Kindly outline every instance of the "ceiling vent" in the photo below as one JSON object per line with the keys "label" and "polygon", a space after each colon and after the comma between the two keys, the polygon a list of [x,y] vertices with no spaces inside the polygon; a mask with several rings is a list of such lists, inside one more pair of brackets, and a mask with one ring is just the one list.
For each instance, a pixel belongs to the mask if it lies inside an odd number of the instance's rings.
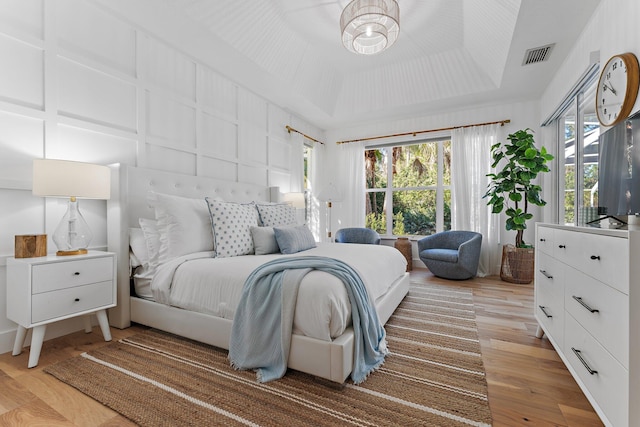
{"label": "ceiling vent", "polygon": [[555,43],[531,49],[528,49],[525,53],[522,65],[527,65],[542,62],[548,59],[552,50],[555,45]]}

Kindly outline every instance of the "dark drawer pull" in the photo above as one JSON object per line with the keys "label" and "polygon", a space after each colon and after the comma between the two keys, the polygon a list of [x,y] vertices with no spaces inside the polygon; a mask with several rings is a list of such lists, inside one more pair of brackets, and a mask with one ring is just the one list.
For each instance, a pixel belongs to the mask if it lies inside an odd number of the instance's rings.
{"label": "dark drawer pull", "polygon": [[564,245],[559,245],[558,247],[562,249],[566,248],[566,246]]}
{"label": "dark drawer pull", "polygon": [[589,259],[594,260],[600,260],[600,256],[594,255],[593,255],[589,257],[591,258]]}
{"label": "dark drawer pull", "polygon": [[539,270],[546,278],[551,279],[553,278],[553,276],[547,273],[546,270]]}
{"label": "dark drawer pull", "polygon": [[81,300],[79,298],[75,298],[74,300],[75,302],[79,302]]}
{"label": "dark drawer pull", "polygon": [[543,238],[538,239],[542,242],[545,242],[547,240]]}
{"label": "dark drawer pull", "polygon": [[547,313],[546,308],[546,307],[539,305],[540,310],[542,311],[547,318],[552,318],[553,316]]}
{"label": "dark drawer pull", "polygon": [[74,274],[75,276],[79,276],[80,274],[80,272],[75,272]]}
{"label": "dark drawer pull", "polygon": [[580,304],[586,309],[592,313],[599,313],[599,311],[600,310],[591,308],[590,306],[583,301],[581,297],[573,296],[571,297],[575,300]]}
{"label": "dark drawer pull", "polygon": [[572,350],[576,356],[591,375],[597,374],[599,372],[597,371],[592,369],[588,364],[583,358],[581,355],[581,351],[576,349],[572,346]]}

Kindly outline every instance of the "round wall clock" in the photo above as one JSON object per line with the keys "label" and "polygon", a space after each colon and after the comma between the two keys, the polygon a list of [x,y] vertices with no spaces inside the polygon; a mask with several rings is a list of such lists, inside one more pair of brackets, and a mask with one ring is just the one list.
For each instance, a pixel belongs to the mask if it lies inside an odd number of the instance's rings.
{"label": "round wall clock", "polygon": [[604,126],[611,126],[627,118],[631,111],[635,103],[638,92],[639,82],[639,67],[638,60],[634,54],[630,52],[612,56],[604,67],[600,76],[597,89],[596,102],[596,110],[599,121]]}

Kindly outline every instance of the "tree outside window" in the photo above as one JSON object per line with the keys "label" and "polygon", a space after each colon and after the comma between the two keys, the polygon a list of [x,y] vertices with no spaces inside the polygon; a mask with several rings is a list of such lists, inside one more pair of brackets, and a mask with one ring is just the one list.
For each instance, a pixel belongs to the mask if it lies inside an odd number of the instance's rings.
{"label": "tree outside window", "polygon": [[383,235],[423,236],[451,228],[450,205],[451,201],[450,182],[451,145],[449,140],[438,140],[418,144],[376,148],[365,150],[366,196],[366,226],[374,229]]}

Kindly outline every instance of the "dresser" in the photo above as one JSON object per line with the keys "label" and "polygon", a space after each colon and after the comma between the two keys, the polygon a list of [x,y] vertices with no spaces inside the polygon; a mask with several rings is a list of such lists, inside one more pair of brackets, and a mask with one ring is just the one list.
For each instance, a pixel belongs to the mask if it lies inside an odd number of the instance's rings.
{"label": "dresser", "polygon": [[538,223],[536,227],[535,317],[539,324],[536,336],[546,335],[606,426],[640,426],[640,291],[640,231],[612,230],[583,227],[570,227]]}
{"label": "dresser", "polygon": [[77,316],[85,316],[85,332],[91,332],[90,315],[95,313],[105,340],[110,342],[111,338],[106,309],[116,306],[116,258],[114,253],[93,251],[87,254],[72,256],[49,256],[33,258],[7,258],[7,317],[18,324],[18,328],[12,354],[17,355],[21,353],[28,329],[32,329],[32,334],[28,368],[37,366],[47,325],[53,322]]}

